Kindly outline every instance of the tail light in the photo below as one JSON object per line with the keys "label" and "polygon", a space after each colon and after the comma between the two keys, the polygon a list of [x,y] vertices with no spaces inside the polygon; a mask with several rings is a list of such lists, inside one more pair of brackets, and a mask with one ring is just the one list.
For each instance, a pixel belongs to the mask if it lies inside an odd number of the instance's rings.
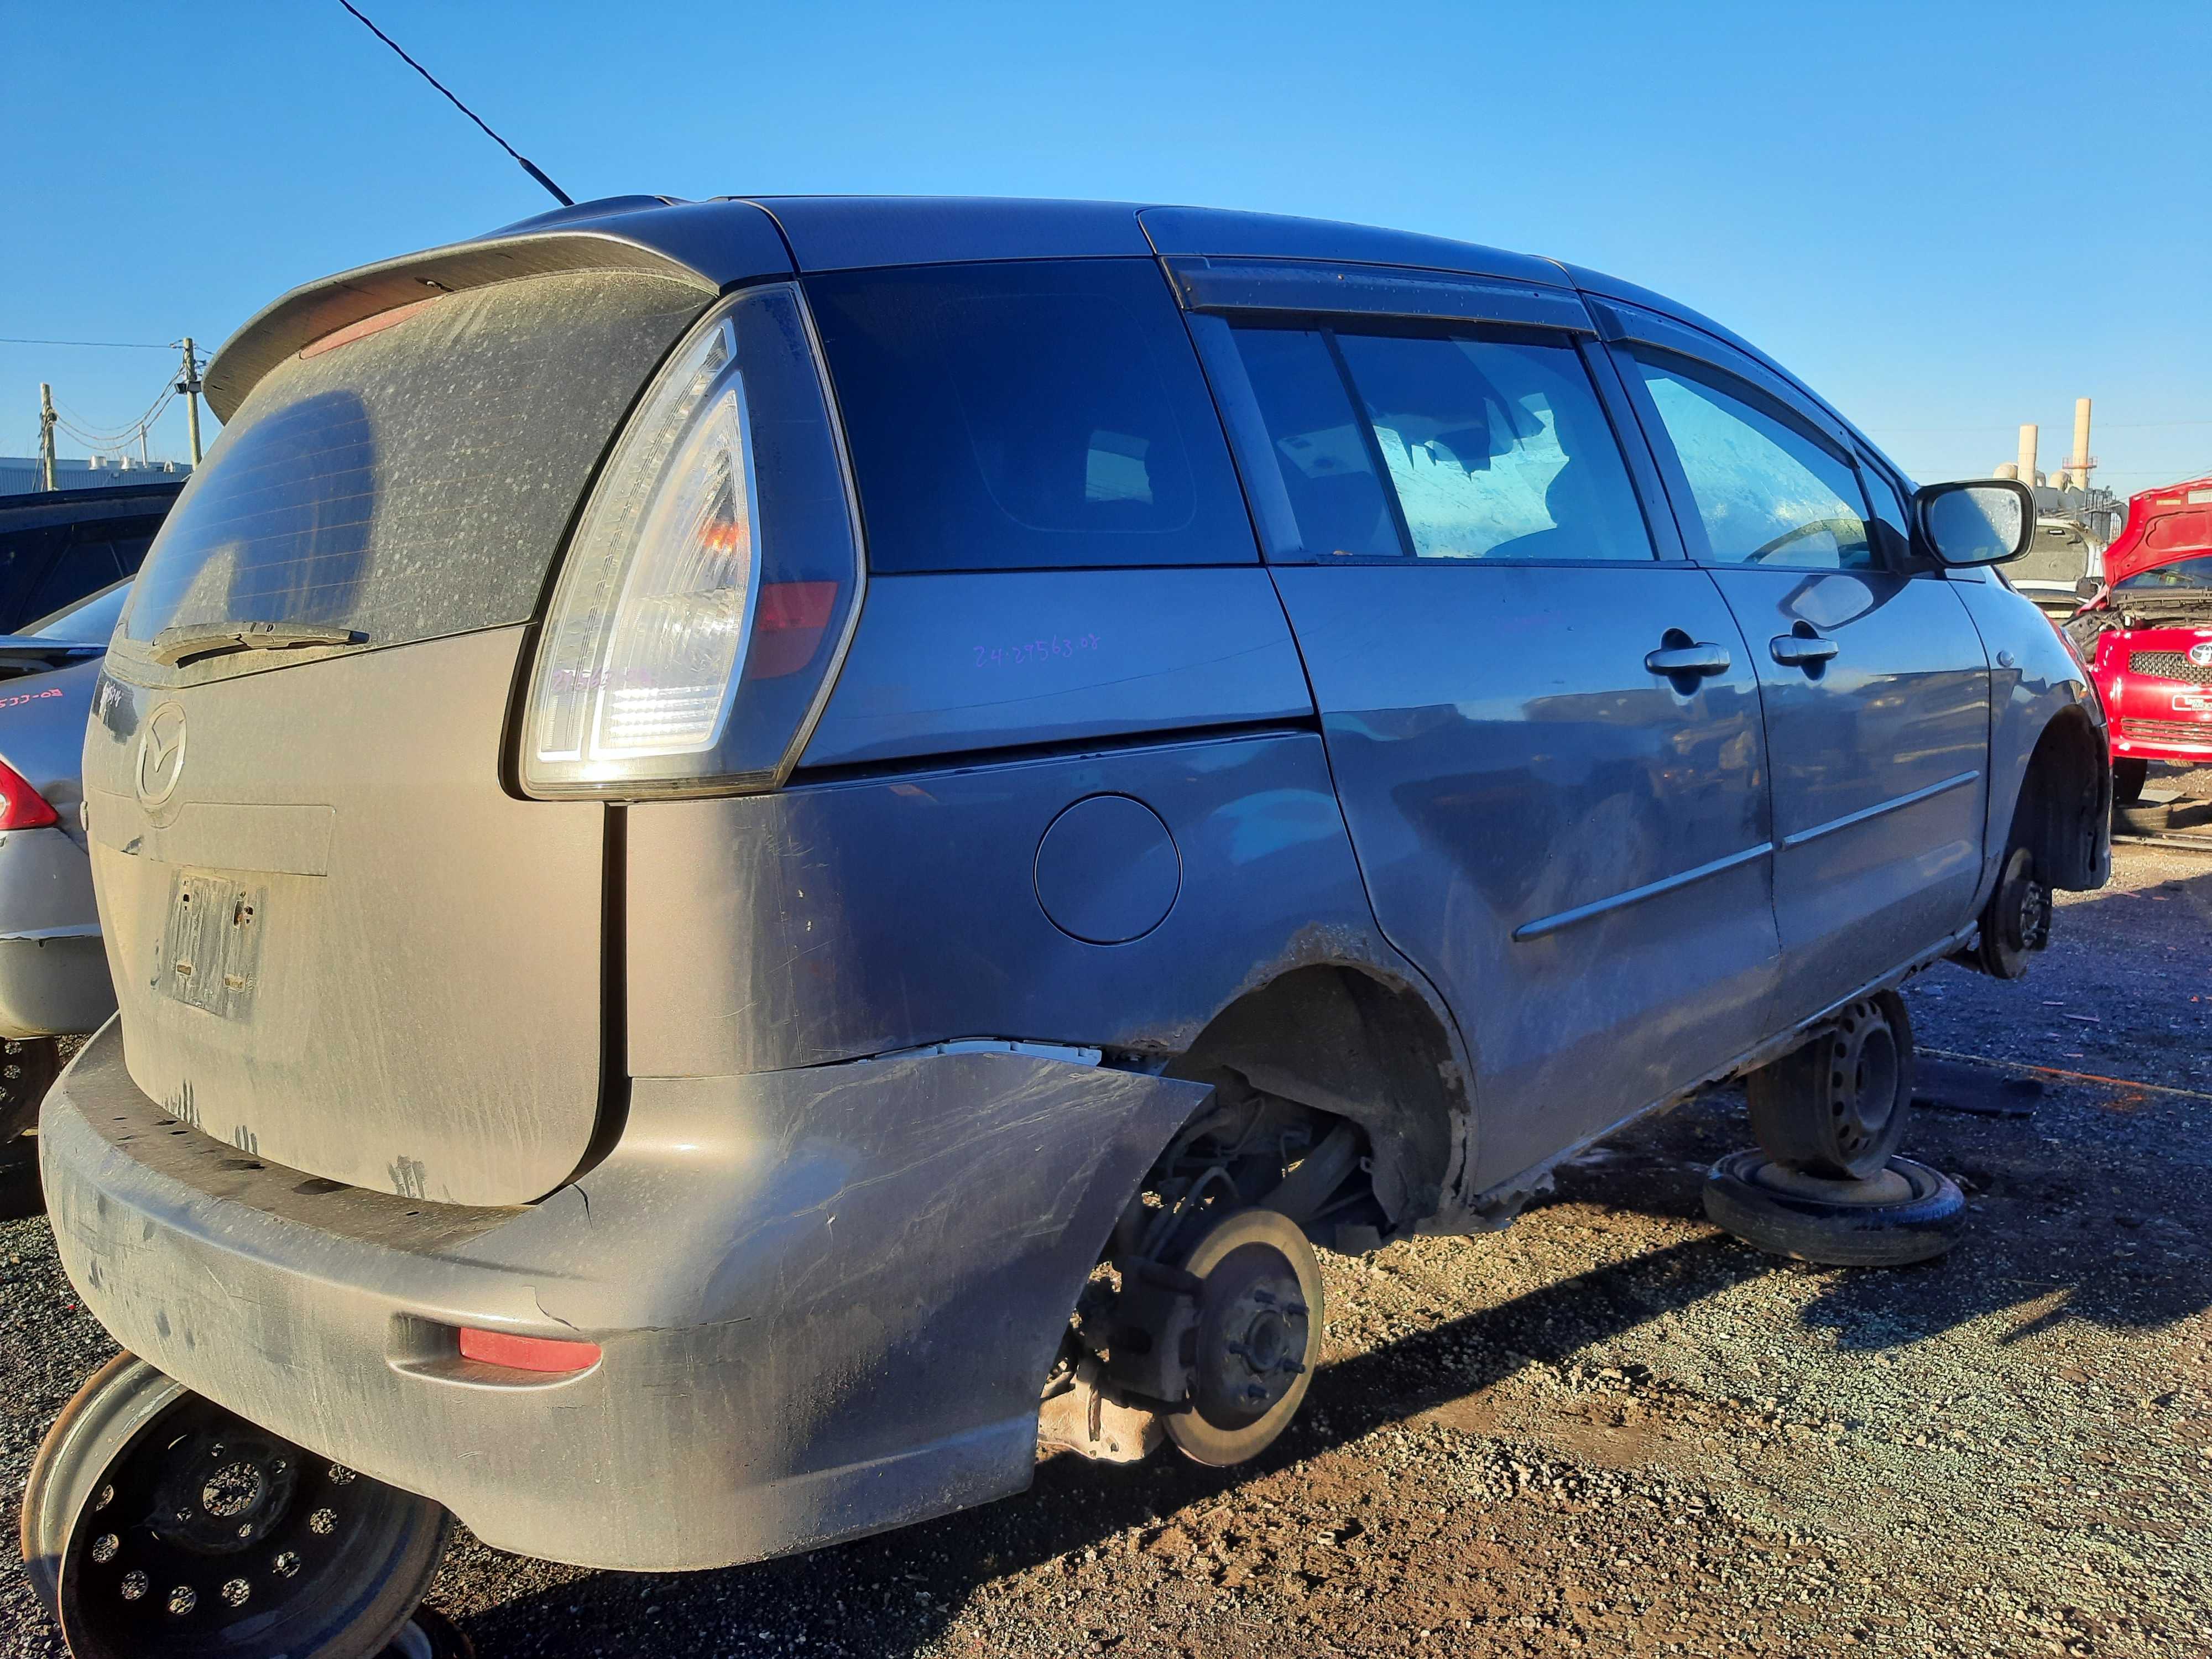
{"label": "tail light", "polygon": [[532,675],[520,771],[525,790],[538,795],[692,793],[773,787],[787,774],[826,697],[858,608],[862,574],[855,508],[810,321],[794,286],[748,289],[716,307],[677,348],[620,438],[585,509],[567,555]]}
{"label": "tail light", "polygon": [[58,815],[52,805],[23,777],[3,762],[0,762],[0,832],[48,827],[58,823]]}

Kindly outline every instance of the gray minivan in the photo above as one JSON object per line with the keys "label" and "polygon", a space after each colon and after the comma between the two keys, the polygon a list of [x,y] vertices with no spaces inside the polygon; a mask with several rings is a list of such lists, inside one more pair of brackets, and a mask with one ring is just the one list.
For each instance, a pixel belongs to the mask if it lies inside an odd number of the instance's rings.
{"label": "gray minivan", "polygon": [[89,834],[120,1010],[47,1097],[40,1139],[59,1252],[84,1302],[127,1351],[64,1412],[26,1493],[26,1553],[80,1652],[360,1653],[399,1629],[434,1570],[452,1513],[496,1547],[612,1569],[707,1568],[813,1547],[1022,1490],[1045,1439],[1111,1459],[1158,1444],[1233,1465],[1278,1436],[1311,1382],[1323,1321],[1315,1253],[1505,1225],[1561,1159],[1649,1109],[1747,1073],[1801,1168],[1863,1176],[1895,1147],[1899,982],[1948,956],[2014,976],[2048,937],[2049,889],[2100,885],[2110,859],[2104,718],[2080,664],[2034,607],[1981,568],[2021,551],[2033,510],[2017,483],[1914,487],[1833,409],[1740,338],[1654,294],[1573,266],[1419,235],[1238,213],[1068,202],[620,198],[299,289],[247,323],[206,374],[225,432],[153,549],[107,657],[84,756]]}

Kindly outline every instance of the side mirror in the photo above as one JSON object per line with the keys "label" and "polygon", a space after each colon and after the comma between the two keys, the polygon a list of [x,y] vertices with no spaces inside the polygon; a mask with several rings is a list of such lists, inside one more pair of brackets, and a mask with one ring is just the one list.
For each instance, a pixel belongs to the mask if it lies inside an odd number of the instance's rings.
{"label": "side mirror", "polygon": [[2077,580],[2075,585],[2075,591],[2078,599],[2085,602],[2094,600],[2102,589],[2102,584],[2097,578],[2085,576]]}
{"label": "side mirror", "polygon": [[2027,550],[2035,528],[2035,503],[2032,489],[2014,480],[1996,479],[1923,485],[1916,494],[1915,502],[1927,547],[1942,564],[1951,567],[1971,567],[2002,563],[2018,557]]}

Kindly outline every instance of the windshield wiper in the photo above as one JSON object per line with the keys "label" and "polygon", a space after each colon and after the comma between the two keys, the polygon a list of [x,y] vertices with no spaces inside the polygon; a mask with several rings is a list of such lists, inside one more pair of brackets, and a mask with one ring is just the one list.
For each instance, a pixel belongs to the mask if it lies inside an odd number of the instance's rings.
{"label": "windshield wiper", "polygon": [[236,621],[172,626],[158,631],[150,644],[149,654],[158,662],[173,666],[195,658],[244,650],[267,651],[321,646],[340,646],[366,643],[368,635],[358,631],[322,624],[258,621]]}

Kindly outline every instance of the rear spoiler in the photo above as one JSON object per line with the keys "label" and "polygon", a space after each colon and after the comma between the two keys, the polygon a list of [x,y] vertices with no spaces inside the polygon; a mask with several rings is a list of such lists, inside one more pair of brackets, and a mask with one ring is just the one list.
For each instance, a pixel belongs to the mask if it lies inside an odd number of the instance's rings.
{"label": "rear spoiler", "polygon": [[634,271],[671,278],[697,288],[704,301],[744,280],[793,274],[790,254],[772,218],[755,204],[733,200],[638,207],[636,197],[611,200],[599,216],[568,218],[556,228],[505,233],[373,264],[295,289],[255,314],[222,347],[205,371],[203,388],[216,416],[228,422],[256,384],[277,364],[317,339],[363,319],[434,295],[540,275],[580,271]]}

